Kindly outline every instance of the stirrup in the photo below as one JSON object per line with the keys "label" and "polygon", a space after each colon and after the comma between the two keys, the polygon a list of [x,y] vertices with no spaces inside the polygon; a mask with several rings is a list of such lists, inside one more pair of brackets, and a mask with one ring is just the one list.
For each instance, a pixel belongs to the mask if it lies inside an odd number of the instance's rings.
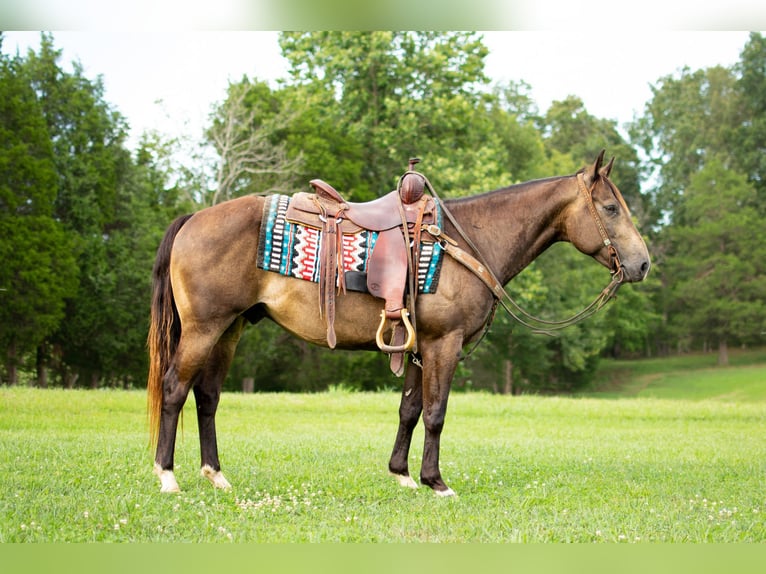
{"label": "stirrup", "polygon": [[407,332],[407,340],[402,346],[393,346],[385,344],[383,340],[383,333],[387,318],[385,309],[381,311],[381,321],[376,334],[376,343],[380,350],[386,353],[400,353],[409,351],[414,347],[415,341],[415,334],[414,329],[408,318],[410,313],[404,307],[401,311],[401,317]]}

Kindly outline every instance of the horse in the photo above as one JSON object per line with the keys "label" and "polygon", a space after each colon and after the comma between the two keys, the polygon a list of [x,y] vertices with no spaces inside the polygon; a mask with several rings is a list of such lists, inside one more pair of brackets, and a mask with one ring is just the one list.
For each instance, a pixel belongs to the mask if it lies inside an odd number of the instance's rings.
{"label": "horse", "polygon": [[[244,327],[268,318],[299,338],[317,345],[328,346],[325,324],[318,311],[318,284],[259,269],[255,264],[266,196],[249,195],[224,202],[175,219],[169,226],[159,246],[152,274],[152,300],[148,344],[150,360],[147,388],[147,403],[151,442],[155,446],[154,473],[159,477],[161,492],[180,492],[173,470],[178,419],[190,389],[195,395],[202,473],[216,488],[232,488],[221,470],[217,446],[215,418],[223,383]],[[452,217],[444,222],[443,233],[468,252],[475,249],[503,286],[555,242],[568,242],[619,276],[619,282],[640,282],[647,276],[651,264],[648,249],[618,188],[609,178],[615,158],[603,165],[604,150],[593,163],[570,175],[540,179],[442,203]],[[404,373],[397,433],[387,469],[403,487],[419,488],[409,472],[408,460],[413,431],[421,417],[426,428],[419,481],[442,497],[456,494],[443,480],[439,465],[440,442],[452,380],[464,347],[479,340],[496,308],[497,296],[475,273],[452,257],[444,257],[437,292],[416,298],[419,365],[409,363]],[[335,316],[336,348],[355,350],[376,350],[375,336],[382,301],[369,294],[350,291],[338,297]]]}

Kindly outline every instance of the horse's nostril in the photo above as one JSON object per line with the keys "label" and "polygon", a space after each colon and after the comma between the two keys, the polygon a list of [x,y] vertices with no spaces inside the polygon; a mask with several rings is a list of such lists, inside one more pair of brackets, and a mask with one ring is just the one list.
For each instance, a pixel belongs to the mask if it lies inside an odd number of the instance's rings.
{"label": "horse's nostril", "polygon": [[644,261],[641,266],[641,271],[644,275],[648,272],[649,268],[649,264],[650,265],[648,261]]}

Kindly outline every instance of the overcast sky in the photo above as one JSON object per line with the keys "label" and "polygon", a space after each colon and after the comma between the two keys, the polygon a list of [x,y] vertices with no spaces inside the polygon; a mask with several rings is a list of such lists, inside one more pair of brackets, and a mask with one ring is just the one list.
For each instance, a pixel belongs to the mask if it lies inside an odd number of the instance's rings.
{"label": "overcast sky", "polygon": [[[79,60],[88,77],[103,76],[107,100],[127,117],[131,127],[131,144],[147,129],[156,129],[165,134],[182,133],[198,139],[212,105],[223,98],[228,81],[238,81],[243,75],[273,81],[286,75],[286,64],[280,53],[276,32],[199,32],[174,30],[159,32],[92,31],[55,32],[55,45],[63,50],[63,63]],[[582,99],[589,113],[597,117],[617,120],[620,126],[642,112],[644,105],[651,96],[650,86],[663,76],[675,73],[684,66],[696,69],[717,65],[730,66],[737,62],[748,39],[748,32],[631,31],[627,30],[576,35],[558,30],[540,31],[484,32],[484,39],[491,53],[486,61],[486,72],[493,81],[523,80],[531,86],[533,98],[543,113],[552,102],[574,94]],[[39,47],[39,32],[6,32],[3,52],[11,53]]]}

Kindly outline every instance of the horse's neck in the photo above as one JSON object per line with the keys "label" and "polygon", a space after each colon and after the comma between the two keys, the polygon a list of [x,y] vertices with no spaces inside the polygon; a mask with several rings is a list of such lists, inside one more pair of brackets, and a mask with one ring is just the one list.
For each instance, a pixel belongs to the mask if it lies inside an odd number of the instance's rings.
{"label": "horse's neck", "polygon": [[458,222],[485,258],[493,271],[504,284],[509,281],[556,241],[565,240],[562,219],[566,208],[576,196],[576,189],[567,178],[554,178],[524,183],[500,190],[448,203],[448,207]]}

